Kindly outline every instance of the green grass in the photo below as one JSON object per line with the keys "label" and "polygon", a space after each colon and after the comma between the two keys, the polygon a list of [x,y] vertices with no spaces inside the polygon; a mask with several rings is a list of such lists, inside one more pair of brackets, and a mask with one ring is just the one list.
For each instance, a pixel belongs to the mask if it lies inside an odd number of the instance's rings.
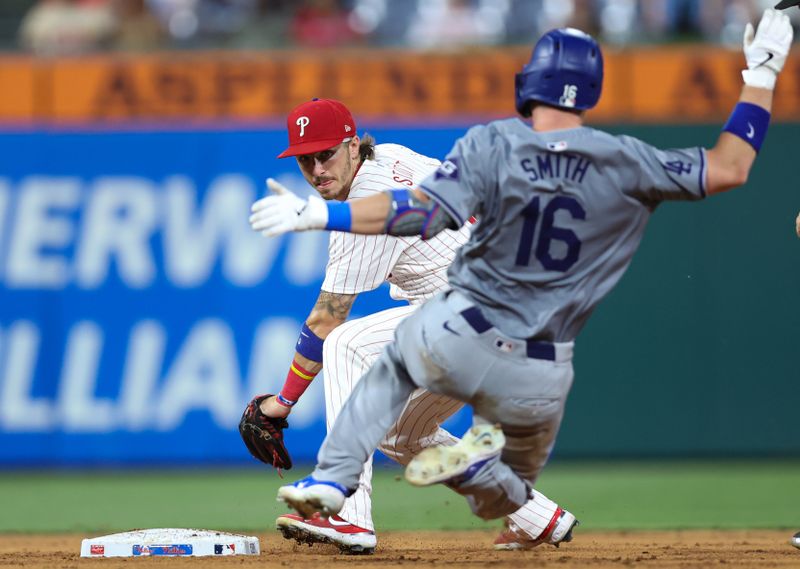
{"label": "green grass", "polygon": [[[248,470],[146,471],[41,474],[25,472],[0,474],[0,532],[109,532],[141,527],[205,527],[224,530],[261,531],[273,527],[275,517],[286,509],[275,501],[276,489],[282,482],[272,470]],[[576,514],[582,522],[582,529],[761,528],[800,528],[800,461],[767,461],[733,462],[727,461],[716,464],[708,462],[558,463],[547,467],[537,487]],[[400,470],[379,470],[374,480],[375,521],[380,529],[465,529],[487,527],[470,513],[463,498],[440,486],[422,489],[411,488],[400,476]],[[307,467],[288,473],[286,481],[305,474]]]}

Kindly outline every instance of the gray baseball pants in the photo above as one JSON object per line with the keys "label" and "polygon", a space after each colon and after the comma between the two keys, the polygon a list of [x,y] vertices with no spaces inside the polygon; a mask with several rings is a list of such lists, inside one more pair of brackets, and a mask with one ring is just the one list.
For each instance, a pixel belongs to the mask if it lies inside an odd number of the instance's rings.
{"label": "gray baseball pants", "polygon": [[318,464],[312,476],[320,480],[334,481],[348,488],[356,488],[364,464],[403,410],[412,391],[419,387],[465,402],[473,408],[475,423],[501,424],[507,442],[499,459],[490,462],[471,479],[454,489],[466,497],[473,512],[484,519],[498,518],[514,512],[527,502],[530,488],[546,462],[553,447],[573,378],[572,343],[554,344],[554,361],[529,357],[525,340],[511,338],[493,327],[479,333],[462,313],[474,306],[464,295],[452,290],[430,300],[397,327],[395,343],[389,345],[357,385],[342,409],[318,454]]}

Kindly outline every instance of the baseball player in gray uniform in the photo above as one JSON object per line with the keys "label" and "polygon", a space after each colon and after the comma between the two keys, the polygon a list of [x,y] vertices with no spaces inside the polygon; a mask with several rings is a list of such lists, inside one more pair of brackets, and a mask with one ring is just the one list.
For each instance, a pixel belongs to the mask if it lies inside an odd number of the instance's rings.
{"label": "baseball player in gray uniform", "polygon": [[748,24],[744,37],[745,68],[741,95],[714,147],[661,150],[629,136],[614,136],[583,125],[584,113],[599,102],[604,65],[599,45],[588,35],[570,28],[546,33],[533,49],[531,60],[516,78],[516,108],[530,123],[511,118],[472,128],[456,145],[437,171],[413,191],[395,190],[348,204],[328,204],[318,199],[283,195],[267,197],[254,204],[251,225],[268,236],[290,231],[317,229],[429,237],[446,228],[457,228],[472,214],[479,219],[468,242],[459,251],[448,272],[452,290],[434,297],[398,326],[395,340],[357,385],[322,446],[313,475],[279,489],[278,497],[303,514],[334,515],[356,486],[363,463],[401,412],[411,391],[420,387],[464,401],[473,407],[475,424],[456,446],[427,448],[408,464],[405,477],[416,486],[444,482],[466,497],[474,513],[487,520],[504,516],[523,505],[554,444],[573,376],[572,357],[574,340],[596,306],[622,276],[638,246],[651,214],[665,200],[697,200],[744,184],[767,131],[774,86],[789,51],[793,33],[787,15],[768,8],[756,31]]}

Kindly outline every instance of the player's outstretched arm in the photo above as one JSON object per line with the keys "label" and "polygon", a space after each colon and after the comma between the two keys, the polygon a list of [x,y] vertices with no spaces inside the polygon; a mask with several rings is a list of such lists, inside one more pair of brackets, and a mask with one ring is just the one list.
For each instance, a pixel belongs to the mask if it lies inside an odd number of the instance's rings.
{"label": "player's outstretched arm", "polygon": [[305,200],[297,196],[278,182],[270,178],[266,182],[272,194],[255,202],[252,206],[249,221],[252,229],[259,232],[266,237],[272,237],[290,232],[312,230],[335,230],[366,234],[383,234],[387,216],[391,208],[391,198],[386,194],[382,193],[351,202],[328,202],[313,195]]}
{"label": "player's outstretched arm", "polygon": [[364,234],[419,235],[426,239],[447,228],[455,228],[454,221],[420,190],[392,190],[350,202],[327,202],[315,196],[303,200],[275,181],[269,178],[268,184],[273,194],[254,203],[251,209],[250,222],[252,229],[267,237],[277,236],[288,232],[320,229]]}
{"label": "player's outstretched arm", "polygon": [[783,67],[792,43],[793,31],[788,15],[773,9],[766,9],[756,31],[748,24],[745,31],[743,45],[747,68],[742,73],[745,84],[740,98],[715,146],[707,152],[708,161],[706,187],[708,194],[718,193],[744,184],[757,154],[766,135],[769,122],[774,88],[777,77]]}

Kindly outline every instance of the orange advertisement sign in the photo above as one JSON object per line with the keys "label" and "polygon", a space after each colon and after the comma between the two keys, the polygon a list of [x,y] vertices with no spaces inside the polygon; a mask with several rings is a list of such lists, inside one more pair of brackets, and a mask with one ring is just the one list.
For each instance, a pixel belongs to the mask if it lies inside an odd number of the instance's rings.
{"label": "orange advertisement sign", "polygon": [[[259,121],[281,119],[296,104],[316,96],[343,99],[359,117],[395,120],[450,120],[471,117],[483,119],[514,114],[513,79],[529,56],[528,48],[506,48],[447,54],[385,51],[238,53],[170,53],[148,56],[105,56],[69,59],[0,58],[0,122],[9,124],[113,124],[123,122]],[[688,47],[684,48],[630,48],[626,50],[606,50],[606,75],[601,103],[590,115],[591,122],[717,122],[725,118],[741,89],[742,53],[716,48]],[[774,115],[779,120],[800,120],[800,60],[790,57],[776,91]]]}

